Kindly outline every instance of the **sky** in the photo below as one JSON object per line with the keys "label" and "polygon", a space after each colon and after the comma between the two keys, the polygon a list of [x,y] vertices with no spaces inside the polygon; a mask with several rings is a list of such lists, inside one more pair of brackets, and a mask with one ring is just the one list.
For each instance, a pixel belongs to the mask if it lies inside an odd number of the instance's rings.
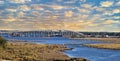
{"label": "sky", "polygon": [[0,0],[0,30],[63,30],[80,31],[97,32],[101,31],[108,32],[120,32],[120,0]]}

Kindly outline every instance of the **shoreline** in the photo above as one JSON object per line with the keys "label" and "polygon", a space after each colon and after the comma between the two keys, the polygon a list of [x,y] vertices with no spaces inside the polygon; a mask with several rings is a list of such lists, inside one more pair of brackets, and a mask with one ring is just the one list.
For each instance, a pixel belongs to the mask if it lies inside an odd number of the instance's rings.
{"label": "shoreline", "polygon": [[120,50],[120,38],[74,38],[72,39],[80,40],[84,40],[97,41],[104,42],[106,43],[94,44],[83,44],[81,45],[86,46],[92,48],[105,49],[116,50]]}
{"label": "shoreline", "polygon": [[108,42],[116,43],[120,43],[120,38],[74,38],[72,39],[84,40],[88,40],[95,41]]}
{"label": "shoreline", "polygon": [[105,49],[116,50],[120,50],[120,44],[85,44],[82,46],[86,46],[92,48]]}
{"label": "shoreline", "polygon": [[85,44],[83,45],[91,48],[93,48],[106,49],[116,50],[120,50],[120,38],[83,38],[89,40],[94,41],[107,42],[107,44],[101,44],[103,43],[99,44]]}
{"label": "shoreline", "polygon": [[0,59],[6,60],[17,61],[27,61],[25,60],[32,61],[57,61],[58,60],[63,61],[67,60],[65,61],[71,61],[75,60],[80,61],[88,61],[86,59],[82,58],[71,58],[64,54],[62,51],[68,50],[71,48],[66,48],[66,46],[58,44],[51,45],[45,44],[38,44],[28,43],[30,42],[26,43],[22,42],[19,43],[15,42],[16,43],[12,42],[10,43],[9,41],[7,44],[7,48],[5,49],[0,48],[0,52],[2,52],[2,54],[0,54]]}

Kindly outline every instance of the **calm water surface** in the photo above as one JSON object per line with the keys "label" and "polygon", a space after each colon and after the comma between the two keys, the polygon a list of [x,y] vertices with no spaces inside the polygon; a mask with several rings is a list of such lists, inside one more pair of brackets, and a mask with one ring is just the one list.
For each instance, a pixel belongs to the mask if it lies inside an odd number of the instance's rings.
{"label": "calm water surface", "polygon": [[19,38],[15,37],[17,38],[5,38],[11,40],[16,40],[27,41],[40,44],[67,44],[65,45],[69,48],[75,48],[72,50],[68,50],[64,52],[65,54],[71,57],[76,58],[82,57],[88,59],[92,61],[120,61],[120,50],[113,50],[103,49],[91,48],[80,45],[83,44],[92,44],[105,43],[103,42],[94,41],[86,40],[78,40],[63,38],[25,38],[21,37],[23,38]]}

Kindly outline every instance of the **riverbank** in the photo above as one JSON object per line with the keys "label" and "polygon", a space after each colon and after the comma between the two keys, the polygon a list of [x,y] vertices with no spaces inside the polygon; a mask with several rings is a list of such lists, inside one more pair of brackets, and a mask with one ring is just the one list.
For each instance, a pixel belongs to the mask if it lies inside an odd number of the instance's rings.
{"label": "riverbank", "polygon": [[83,46],[93,47],[91,48],[96,48],[109,49],[116,50],[120,50],[120,44],[86,44]]}
{"label": "riverbank", "polygon": [[[92,40],[104,42],[108,42],[108,44],[87,44],[83,45],[86,46],[96,48],[109,49],[116,50],[120,50],[120,38],[85,38],[85,39],[90,40],[94,41]],[[110,42],[110,43],[109,44],[109,42]]]}
{"label": "riverbank", "polygon": [[107,42],[116,43],[120,43],[120,38],[81,38],[79,39],[83,39],[95,41]]}
{"label": "riverbank", "polygon": [[[51,45],[43,44],[39,44],[25,43],[21,42],[17,43],[16,41],[16,43],[12,42],[11,43],[9,42],[8,41],[7,46],[5,49],[1,48],[0,49],[0,53],[1,51],[0,55],[0,59],[8,60],[15,61],[57,61],[58,60],[63,61],[67,60],[65,61],[73,61],[74,59],[69,57],[61,52],[62,51],[67,50],[65,49],[69,49],[67,48],[63,45],[57,45],[59,44],[55,45]],[[82,61],[87,61],[85,59],[81,58],[75,60]]]}

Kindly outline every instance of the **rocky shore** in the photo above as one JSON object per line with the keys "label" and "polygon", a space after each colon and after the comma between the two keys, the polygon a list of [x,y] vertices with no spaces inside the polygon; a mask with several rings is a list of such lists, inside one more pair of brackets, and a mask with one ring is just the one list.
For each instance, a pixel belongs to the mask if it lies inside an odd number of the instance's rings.
{"label": "rocky shore", "polygon": [[62,52],[60,52],[67,49],[69,48],[67,48],[63,45],[57,45],[59,44],[55,45],[51,45],[43,44],[39,44],[25,43],[20,42],[18,43],[10,42],[12,43],[8,42],[7,45],[7,47],[5,49],[1,48],[0,49],[0,59],[4,60],[17,61],[75,61],[73,60],[80,61],[86,61],[86,59],[80,58],[71,58],[66,55]]}

